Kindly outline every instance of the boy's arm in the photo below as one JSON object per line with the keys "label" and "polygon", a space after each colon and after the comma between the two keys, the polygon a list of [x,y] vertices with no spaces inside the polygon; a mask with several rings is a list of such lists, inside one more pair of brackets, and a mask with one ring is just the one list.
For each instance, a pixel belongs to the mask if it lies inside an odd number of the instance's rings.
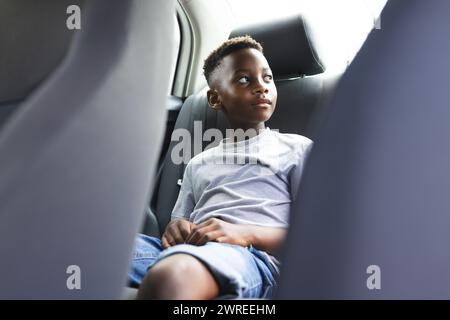
{"label": "boy's arm", "polygon": [[210,241],[240,245],[245,247],[251,245],[257,248],[275,255],[280,248],[286,236],[287,232],[287,228],[265,227],[253,225],[233,224],[216,218],[212,218],[194,227],[186,242],[195,245],[202,245]]}
{"label": "boy's arm", "polygon": [[251,225],[240,225],[247,230],[244,230],[250,240],[250,242],[255,248],[260,249],[274,255],[278,253],[282,246],[286,237],[287,233],[287,228],[266,227]]}

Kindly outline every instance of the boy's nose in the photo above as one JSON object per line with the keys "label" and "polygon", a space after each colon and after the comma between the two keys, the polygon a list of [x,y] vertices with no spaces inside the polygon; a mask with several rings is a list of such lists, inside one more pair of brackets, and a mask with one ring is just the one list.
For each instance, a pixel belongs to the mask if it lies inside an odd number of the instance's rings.
{"label": "boy's nose", "polygon": [[259,81],[255,84],[254,91],[254,93],[268,93],[269,91],[268,87],[265,82]]}

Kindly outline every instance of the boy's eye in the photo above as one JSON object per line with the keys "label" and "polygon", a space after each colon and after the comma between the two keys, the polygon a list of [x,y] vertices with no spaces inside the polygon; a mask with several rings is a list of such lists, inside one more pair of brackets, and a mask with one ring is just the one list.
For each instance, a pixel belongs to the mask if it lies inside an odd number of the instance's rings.
{"label": "boy's eye", "polygon": [[273,77],[272,75],[265,75],[264,78],[265,81],[272,81]]}
{"label": "boy's eye", "polygon": [[246,76],[242,76],[244,77],[240,77],[238,80],[239,83],[244,84],[248,83],[249,82],[249,78]]}

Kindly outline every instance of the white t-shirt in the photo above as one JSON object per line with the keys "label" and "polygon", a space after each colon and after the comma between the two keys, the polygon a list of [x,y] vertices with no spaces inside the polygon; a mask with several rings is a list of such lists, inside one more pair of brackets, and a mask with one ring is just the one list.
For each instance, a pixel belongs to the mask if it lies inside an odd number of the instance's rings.
{"label": "white t-shirt", "polygon": [[289,220],[290,204],[296,195],[306,158],[312,145],[312,141],[305,137],[294,134],[282,134],[267,127],[258,135],[247,140],[236,142],[230,142],[226,139],[222,140],[219,145],[203,152],[191,159],[186,168],[180,192],[172,213],[172,218],[187,218],[196,225],[208,219],[215,217],[231,223],[257,225],[271,227],[287,227]]}

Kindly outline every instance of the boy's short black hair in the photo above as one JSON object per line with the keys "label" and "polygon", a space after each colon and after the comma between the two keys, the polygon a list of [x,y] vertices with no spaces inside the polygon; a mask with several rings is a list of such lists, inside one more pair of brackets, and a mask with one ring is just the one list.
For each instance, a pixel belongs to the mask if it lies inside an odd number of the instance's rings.
{"label": "boy's short black hair", "polygon": [[257,50],[263,53],[262,45],[251,37],[247,35],[246,36],[236,37],[230,39],[224,42],[223,44],[213,51],[209,55],[204,62],[203,68],[205,77],[209,85],[211,76],[214,71],[220,64],[221,60],[226,56],[235,51],[242,49],[252,48]]}

